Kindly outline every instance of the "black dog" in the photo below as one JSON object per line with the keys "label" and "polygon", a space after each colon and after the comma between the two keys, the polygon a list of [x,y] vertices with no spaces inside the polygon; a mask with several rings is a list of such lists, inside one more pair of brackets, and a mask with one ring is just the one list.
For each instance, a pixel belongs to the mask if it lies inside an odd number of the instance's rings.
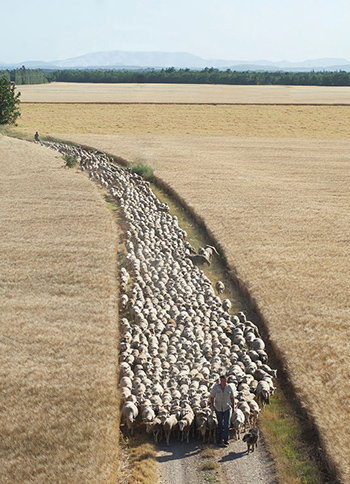
{"label": "black dog", "polygon": [[243,441],[247,443],[247,450],[248,454],[250,452],[250,448],[252,448],[252,452],[254,452],[254,447],[257,447],[257,443],[259,434],[259,430],[256,428],[251,428],[248,433],[244,435],[243,440]]}

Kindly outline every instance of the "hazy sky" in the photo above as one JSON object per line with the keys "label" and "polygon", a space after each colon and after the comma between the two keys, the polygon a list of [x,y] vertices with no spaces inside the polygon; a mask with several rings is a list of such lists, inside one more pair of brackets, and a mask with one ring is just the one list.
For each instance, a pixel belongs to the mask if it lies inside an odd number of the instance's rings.
{"label": "hazy sky", "polygon": [[330,57],[350,59],[350,0],[344,0],[43,0],[18,0],[14,2],[0,0],[0,61],[9,63],[36,60],[50,61],[61,60],[93,52],[118,50],[135,51],[185,52],[197,55],[205,59],[293,61]]}

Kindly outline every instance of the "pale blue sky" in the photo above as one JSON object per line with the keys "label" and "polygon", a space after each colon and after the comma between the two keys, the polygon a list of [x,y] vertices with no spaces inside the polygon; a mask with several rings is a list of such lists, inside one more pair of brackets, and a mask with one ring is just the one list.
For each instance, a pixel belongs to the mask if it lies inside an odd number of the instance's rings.
{"label": "pale blue sky", "polygon": [[48,61],[61,60],[93,52],[118,50],[137,51],[186,52],[208,59],[242,60],[299,61],[310,59],[333,57],[350,59],[350,0],[105,0],[18,0],[14,2],[0,0],[0,61],[9,63],[36,60]]}

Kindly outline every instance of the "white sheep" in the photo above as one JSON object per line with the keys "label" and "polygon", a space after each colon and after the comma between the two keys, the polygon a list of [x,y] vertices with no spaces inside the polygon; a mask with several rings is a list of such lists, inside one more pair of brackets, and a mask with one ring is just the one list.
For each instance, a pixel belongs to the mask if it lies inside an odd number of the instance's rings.
{"label": "white sheep", "polygon": [[131,436],[133,436],[133,432],[134,422],[136,418],[138,415],[138,409],[136,405],[132,402],[130,401],[126,401],[128,402],[125,402],[122,408],[121,417],[122,421],[126,424],[127,430]]}
{"label": "white sheep", "polygon": [[188,444],[189,442],[190,431],[194,420],[194,413],[191,408],[187,408],[185,412],[186,413],[182,413],[181,418],[178,422],[178,425],[181,437],[181,442],[185,440]]}
{"label": "white sheep", "polygon": [[172,432],[177,428],[178,421],[176,415],[174,414],[164,414],[160,416],[161,424],[162,422],[162,427],[166,441],[166,445],[169,446],[170,437]]}
{"label": "white sheep", "polygon": [[242,411],[238,408],[236,408],[234,412],[231,413],[230,422],[233,435],[236,440],[240,439],[240,434],[241,430],[243,430],[245,423],[245,417]]}
{"label": "white sheep", "polygon": [[220,295],[224,292],[225,288],[225,286],[223,282],[221,281],[217,281],[215,285],[216,290],[218,294],[219,295]]}

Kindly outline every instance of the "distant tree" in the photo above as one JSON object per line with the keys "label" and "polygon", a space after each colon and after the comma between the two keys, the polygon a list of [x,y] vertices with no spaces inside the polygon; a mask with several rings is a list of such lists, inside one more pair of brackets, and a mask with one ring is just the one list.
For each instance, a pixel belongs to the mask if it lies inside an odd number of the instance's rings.
{"label": "distant tree", "polygon": [[0,125],[11,124],[16,125],[16,121],[20,114],[19,105],[20,101],[19,98],[21,93],[15,93],[15,87],[10,80],[5,77],[0,77]]}

